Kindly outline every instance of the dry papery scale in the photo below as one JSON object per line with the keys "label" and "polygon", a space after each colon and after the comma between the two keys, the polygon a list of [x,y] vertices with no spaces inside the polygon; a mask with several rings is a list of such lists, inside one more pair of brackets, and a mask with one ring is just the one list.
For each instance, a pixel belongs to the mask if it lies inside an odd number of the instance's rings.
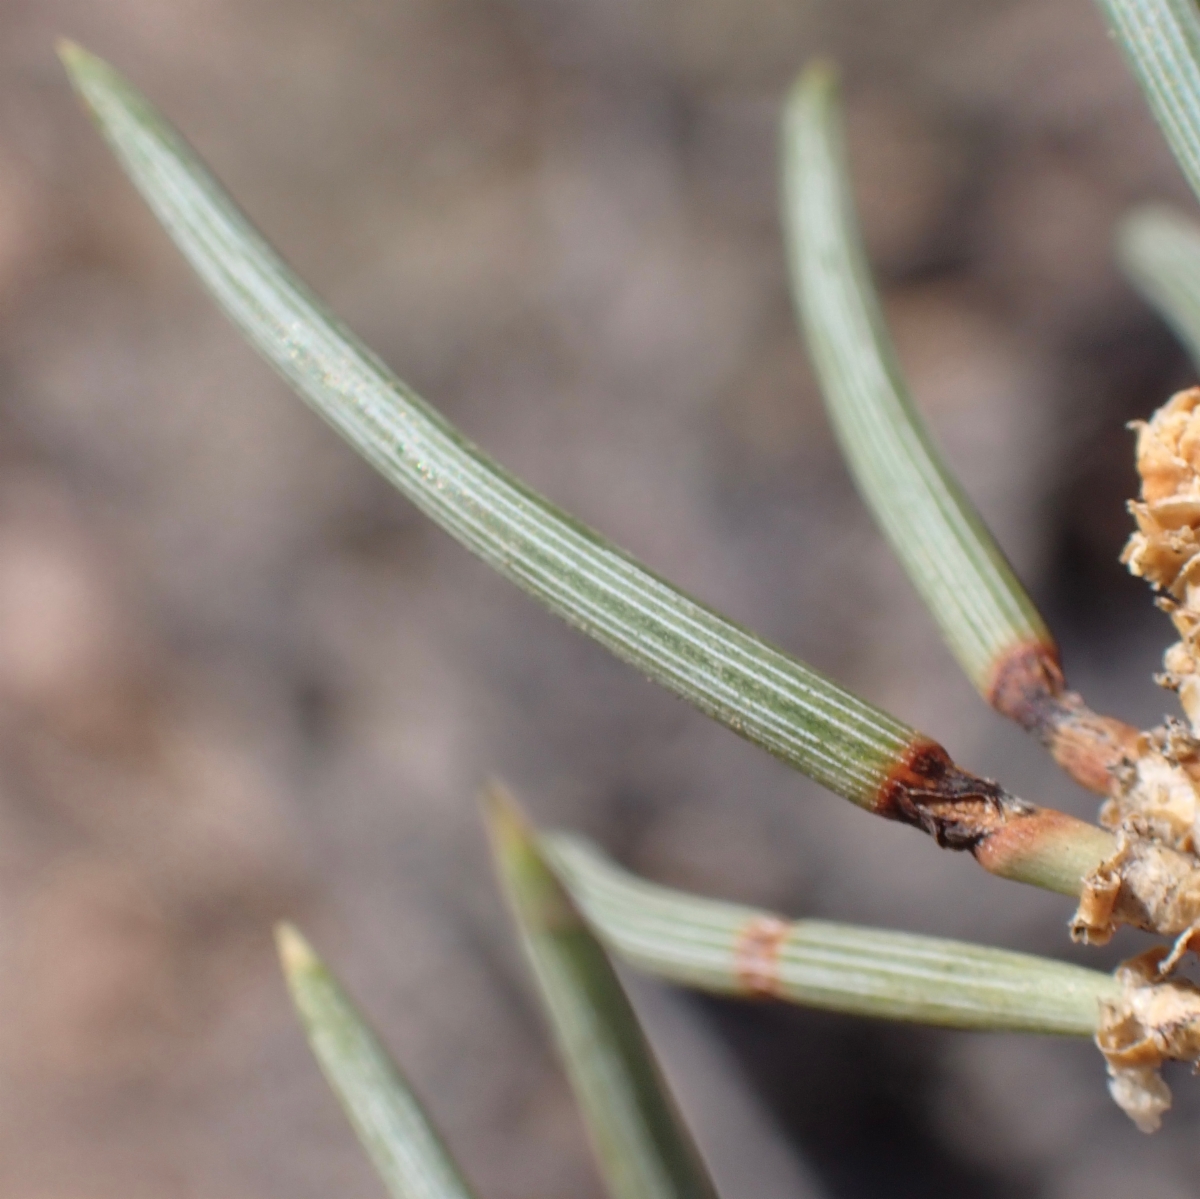
{"label": "dry papery scale", "polygon": [[[1066,685],[1055,640],[916,414],[894,354],[862,249],[847,180],[833,71],[817,64],[796,84],[784,115],[784,221],[797,309],[834,427],[860,490],[967,675],[990,705],[1035,735],[1075,780],[1105,797],[1098,826],[1029,803],[956,765],[942,746],[671,586],[506,472],[398,379],[299,281],[170,124],[112,67],[69,43],[61,51],[72,80],[130,178],[228,317],[299,394],[403,493],[450,534],[561,617],[726,726],[862,808],[928,832],[941,847],[969,852],[988,872],[1078,898],[1071,936],[1102,944],[1124,923],[1164,938],[1113,975],[986,947],[779,917],[639,883],[572,841],[538,838],[502,799],[491,802],[494,847],[555,1033],[614,1195],[710,1194],[605,957],[608,952],[654,974],[706,989],[946,1026],[1093,1036],[1106,1058],[1113,1097],[1144,1131],[1156,1129],[1171,1097],[1158,1072],[1166,1059],[1200,1062],[1200,989],[1178,975],[1179,963],[1200,938],[1200,388],[1177,395],[1137,433],[1142,492],[1124,561],[1153,585],[1180,633],[1161,680],[1179,693],[1186,716],[1144,733],[1093,710]],[[283,934],[284,963],[318,1056],[394,1194],[445,1197],[465,1192],[384,1050],[297,934]],[[1190,0],[1099,0],[1190,183],[1200,185],[1200,21]],[[1179,216],[1148,210],[1134,216],[1121,239],[1126,268],[1192,346],[1200,343],[1200,234]]]}

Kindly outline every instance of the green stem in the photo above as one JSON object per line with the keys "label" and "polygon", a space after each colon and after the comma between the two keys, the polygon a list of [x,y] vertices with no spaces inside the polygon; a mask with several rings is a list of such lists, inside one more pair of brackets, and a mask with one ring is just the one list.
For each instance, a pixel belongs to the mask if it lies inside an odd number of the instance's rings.
{"label": "green stem", "polygon": [[809,346],[839,441],[860,489],[969,678],[982,690],[990,686],[996,661],[1017,644],[1053,644],[1047,628],[979,516],[941,459],[910,399],[879,306],[854,217],[838,117],[835,72],[823,64],[810,68],[796,85],[787,108],[784,137],[785,213],[794,288]]}
{"label": "green stem", "polygon": [[1105,795],[1111,788],[1111,773],[1136,737],[1136,729],[1089,711],[1078,696],[1066,690],[1057,648],[1043,620],[981,518],[946,465],[910,397],[886,327],[859,234],[846,167],[833,70],[819,64],[802,75],[789,100],[784,127],[785,190],[784,209],[794,294],[831,421],[858,488],[967,676],[991,705],[1038,736],[1074,779]]}
{"label": "green stem", "polygon": [[494,859],[519,928],[526,954],[538,983],[539,993],[612,1199],[717,1199],[709,1176],[681,1120],[628,999],[604,951],[543,858],[537,841],[509,798],[495,788],[487,796],[486,805]]}
{"label": "green stem", "polygon": [[1194,193],[1200,198],[1200,17],[1194,0],[1097,0],[1107,23],[1140,84],[1154,116]]}
{"label": "green stem", "polygon": [[453,536],[556,613],[720,722],[847,799],[886,817],[919,826],[953,849],[976,849],[1010,818],[1026,819],[1034,810],[954,766],[943,748],[663,581],[503,470],[402,383],[325,308],[257,232],[175,130],[114,70],[76,46],[62,50],[71,77],[135,185],[233,322],[303,397],[398,488]]}
{"label": "green stem", "polygon": [[71,45],[62,52],[71,77],[134,183],[231,320],[304,399],[418,507],[491,566],[651,678],[667,686],[714,718],[851,801],[869,805],[885,773],[914,735],[905,725],[676,589],[510,475],[418,397],[322,305],[253,227],[175,130],[112,67]]}
{"label": "green stem", "polygon": [[770,913],[669,890],[629,875],[584,842],[569,836],[542,838],[547,857],[598,936],[625,961],[660,977],[716,993],[766,996],[852,1014],[970,1029],[1040,1032],[1082,1036],[1095,1035],[1100,1000],[1112,998],[1120,991],[1109,974],[1046,959],[948,940],[813,920],[785,921]]}
{"label": "green stem", "polygon": [[1200,365],[1200,229],[1194,221],[1171,209],[1155,205],[1138,209],[1123,222],[1118,241],[1119,256],[1123,267],[1138,289],[1168,322],[1189,351],[1194,364]]}
{"label": "green stem", "polygon": [[299,932],[287,924],[277,928],[278,948],[288,986],[316,1059],[393,1199],[471,1199],[471,1194],[458,1169],[384,1047],[337,982]]}

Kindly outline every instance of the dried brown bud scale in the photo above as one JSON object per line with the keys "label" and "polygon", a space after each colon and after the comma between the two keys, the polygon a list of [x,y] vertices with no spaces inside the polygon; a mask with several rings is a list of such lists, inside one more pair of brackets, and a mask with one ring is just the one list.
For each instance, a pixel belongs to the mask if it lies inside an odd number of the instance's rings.
{"label": "dried brown bud scale", "polygon": [[1164,978],[1161,969],[1167,953],[1165,947],[1157,947],[1121,965],[1116,976],[1124,991],[1119,1001],[1103,1003],[1096,1041],[1106,1060],[1110,1077],[1109,1089],[1115,1101],[1145,1133],[1158,1130],[1163,1112],[1171,1106],[1171,1092],[1159,1074],[1160,1066],[1170,1059],[1196,1065],[1200,1062],[1200,988],[1185,980]]}

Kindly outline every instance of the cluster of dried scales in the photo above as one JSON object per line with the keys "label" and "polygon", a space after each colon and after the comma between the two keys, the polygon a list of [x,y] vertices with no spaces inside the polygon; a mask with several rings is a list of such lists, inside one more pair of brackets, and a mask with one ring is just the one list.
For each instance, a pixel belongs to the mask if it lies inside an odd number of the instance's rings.
{"label": "cluster of dried scales", "polygon": [[1138,422],[1137,468],[1142,479],[1142,500],[1130,505],[1138,526],[1121,557],[1132,573],[1147,580],[1158,594],[1158,605],[1169,614],[1180,638],[1164,655],[1165,671],[1158,680],[1178,693],[1189,723],[1175,720],[1142,736],[1135,755],[1115,773],[1113,797],[1101,815],[1107,824],[1134,825],[1142,836],[1194,855],[1200,842],[1200,557],[1200,387],[1178,393],[1147,422]]}
{"label": "cluster of dried scales", "polygon": [[1170,615],[1180,639],[1166,651],[1160,683],[1177,692],[1188,721],[1168,718],[1161,727],[1142,733],[1111,772],[1110,794],[1100,813],[1101,822],[1118,833],[1118,851],[1086,879],[1073,931],[1083,940],[1106,941],[1117,922],[1136,923],[1177,937],[1174,948],[1159,947],[1124,964],[1116,976],[1124,986],[1121,1001],[1105,1005],[1096,1041],[1107,1060],[1113,1097],[1143,1131],[1155,1131],[1171,1096],[1158,1071],[1166,1060],[1181,1060],[1200,1067],[1200,988],[1171,976],[1188,947],[1200,944],[1200,701],[1200,387],[1175,394],[1148,422],[1138,422],[1137,468],[1142,480],[1142,498],[1129,506],[1138,524],[1121,557],[1132,573],[1147,580],[1158,594],[1157,604]]}
{"label": "cluster of dried scales", "polygon": [[1103,1004],[1097,1042],[1107,1061],[1112,1096],[1143,1132],[1157,1131],[1163,1112],[1171,1106],[1171,1093],[1159,1072],[1165,1060],[1179,1060],[1195,1064],[1200,1057],[1200,988],[1185,980],[1164,976],[1163,969],[1169,950],[1161,945],[1123,964],[1116,976],[1124,991],[1119,1001]]}

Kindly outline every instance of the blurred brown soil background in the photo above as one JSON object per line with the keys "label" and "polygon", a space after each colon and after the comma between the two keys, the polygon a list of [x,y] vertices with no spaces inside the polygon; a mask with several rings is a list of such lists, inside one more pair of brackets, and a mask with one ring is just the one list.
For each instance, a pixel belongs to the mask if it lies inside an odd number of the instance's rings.
{"label": "blurred brown soil background", "polygon": [[[937,436],[1061,635],[1072,680],[1114,715],[1149,723],[1174,703],[1150,683],[1169,627],[1117,564],[1134,477],[1127,422],[1191,379],[1180,350],[1112,269],[1111,231],[1129,205],[1152,196],[1191,202],[1089,0],[377,0],[2,0],[0,26],[0,1195],[34,1199],[380,1195],[298,1034],[273,962],[271,922],[293,916],[348,981],[407,1067],[486,1198],[599,1194],[489,871],[474,798],[487,776],[505,778],[541,822],[586,831],[636,870],[675,884],[780,908],[1067,955],[1064,900],[996,881],[912,832],[869,820],[635,677],[469,558],[369,471],[258,362],[212,308],[77,110],[52,51],[56,36],[73,36],[122,67],[177,121],[303,274],[405,377],[510,468],[676,581],[944,741],[961,761],[1038,800],[1088,814],[1094,807],[969,691],[854,495],[831,440],[789,310],[776,203],[778,108],[793,71],[818,52],[844,64],[853,165],[868,239],[903,360]],[[799,1194],[805,1170],[833,1196],[1170,1197],[1195,1193],[1200,1087],[1182,1076],[1166,1131],[1144,1139],[1107,1100],[1100,1057],[1088,1044],[933,1032],[645,992],[727,1195]]]}

